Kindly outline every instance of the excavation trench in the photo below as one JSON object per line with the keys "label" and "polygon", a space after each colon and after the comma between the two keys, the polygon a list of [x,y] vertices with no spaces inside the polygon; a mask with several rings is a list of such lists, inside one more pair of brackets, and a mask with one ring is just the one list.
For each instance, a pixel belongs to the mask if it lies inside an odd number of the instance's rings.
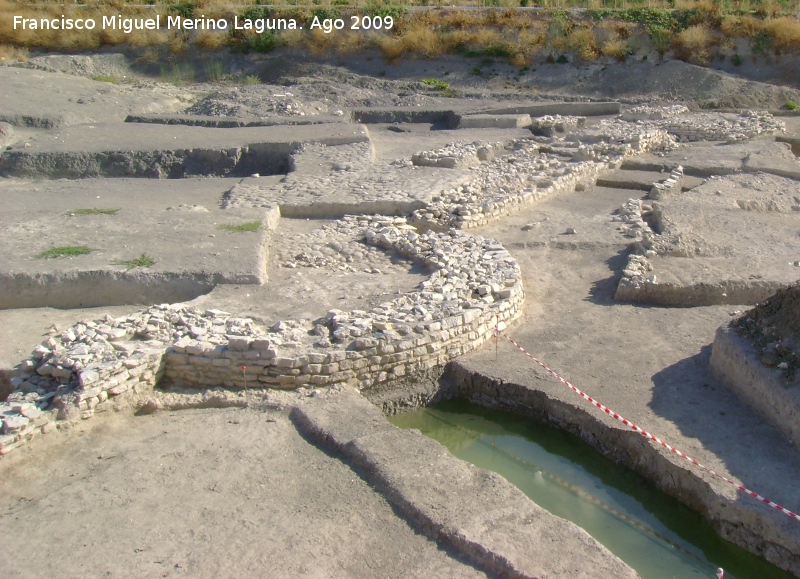
{"label": "excavation trench", "polygon": [[56,179],[109,178],[126,178],[175,179],[198,176],[235,177],[245,177],[257,173],[261,175],[287,174],[292,168],[291,153],[296,147],[291,144],[262,143],[238,147],[179,149],[169,150],[139,151],[57,152],[46,152],[6,151],[0,159],[0,176],[15,177]]}
{"label": "excavation trench", "polygon": [[666,579],[676,577],[714,577],[717,567],[723,567],[726,577],[760,577],[787,578],[791,575],[719,537],[702,517],[631,472],[620,468],[601,456],[580,439],[569,434],[524,418],[458,401],[451,401],[432,407],[424,408],[393,417],[389,420],[401,428],[414,428],[445,446],[453,455],[479,467],[496,472],[511,482],[542,508],[581,527],[641,575],[649,579]]}
{"label": "excavation trench", "polygon": [[[656,559],[656,553],[679,557],[694,572],[664,575],[651,569],[639,569],[639,564],[609,543],[607,547],[644,577],[714,577],[714,565],[724,567],[727,577],[781,577],[800,576],[800,555],[797,551],[796,529],[786,516],[746,496],[732,502],[717,482],[627,427],[602,419],[600,411],[580,402],[564,402],[550,396],[546,391],[514,382],[508,382],[477,372],[457,360],[448,364],[438,380],[422,377],[397,389],[365,391],[365,395],[400,427],[437,430],[434,437],[459,457],[484,468],[497,471],[528,494],[527,486],[535,487],[534,478],[549,478],[560,489],[553,493],[569,499],[552,512],[582,526],[601,543],[605,541],[591,530],[603,518],[615,519],[614,526],[627,527],[624,533],[639,534],[638,542],[649,547],[645,560]],[[566,447],[581,446],[580,456],[589,456],[599,478],[579,493],[569,487],[577,482],[546,466],[557,459],[547,458],[545,463],[532,468],[527,463],[539,464],[520,450],[530,443],[524,440],[530,431],[538,432],[536,440],[540,446],[563,445],[553,441],[570,440]],[[592,498],[592,488],[620,476],[624,488],[648,486],[644,499],[620,498],[619,490],[605,490]],[[476,424],[484,424],[491,436],[511,437],[506,449],[467,449],[488,433],[472,428]],[[460,418],[446,418],[458,426],[442,425],[437,405],[454,403]],[[583,466],[568,466],[580,474],[578,482],[587,481]],[[570,518],[572,512],[588,516],[586,524]],[[676,560],[658,563],[668,569],[680,563]],[[597,504],[596,499],[610,505],[620,516]],[[677,522],[670,513],[680,510],[686,514]],[[633,500],[634,512],[625,512],[624,503]],[[622,505],[603,500],[616,495]],[[655,504],[656,512],[635,503]],[[659,512],[668,514],[667,520],[659,522]],[[611,540],[618,531],[603,531]],[[645,517],[633,525],[627,518]],[[482,462],[472,461],[471,454],[477,454]],[[529,494],[538,505],[541,499]],[[544,476],[545,469],[556,477]],[[582,439],[584,447],[573,439]],[[495,417],[487,423],[485,416]]]}
{"label": "excavation trench", "polygon": [[[47,307],[66,309],[106,306],[181,302],[188,301],[212,291],[219,281],[212,275],[162,272],[154,273],[96,270],[77,272],[59,272],[33,275],[23,274],[0,274],[0,310],[6,309]],[[238,283],[248,283],[245,279]],[[257,283],[253,279],[249,283]]]}

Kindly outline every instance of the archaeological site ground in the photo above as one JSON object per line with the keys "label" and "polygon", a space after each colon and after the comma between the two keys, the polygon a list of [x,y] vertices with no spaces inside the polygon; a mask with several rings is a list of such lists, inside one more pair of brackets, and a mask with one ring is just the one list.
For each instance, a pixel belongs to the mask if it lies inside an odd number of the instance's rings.
{"label": "archaeological site ground", "polygon": [[0,67],[0,571],[3,577],[648,577],[581,528],[545,510],[500,475],[466,463],[417,430],[399,428],[386,418],[450,400],[464,400],[573,434],[614,464],[700,514],[712,533],[759,558],[765,577],[800,576],[800,279],[800,69],[792,51],[750,56],[735,66],[716,53],[700,65],[675,58],[685,44],[616,59],[608,48],[582,60],[557,53],[463,54],[388,51],[386,43],[311,53],[292,45],[246,55],[230,47],[194,48],[160,65],[145,48],[108,47],[78,53],[8,52]]}

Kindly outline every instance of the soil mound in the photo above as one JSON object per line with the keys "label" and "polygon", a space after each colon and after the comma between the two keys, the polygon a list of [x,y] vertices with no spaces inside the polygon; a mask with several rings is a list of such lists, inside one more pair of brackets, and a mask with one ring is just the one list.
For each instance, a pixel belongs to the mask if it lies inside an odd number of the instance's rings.
{"label": "soil mound", "polygon": [[732,324],[738,332],[751,340],[758,350],[762,362],[767,365],[785,369],[789,378],[793,378],[800,365],[800,280],[794,284],[777,292],[763,303],[750,310]]}

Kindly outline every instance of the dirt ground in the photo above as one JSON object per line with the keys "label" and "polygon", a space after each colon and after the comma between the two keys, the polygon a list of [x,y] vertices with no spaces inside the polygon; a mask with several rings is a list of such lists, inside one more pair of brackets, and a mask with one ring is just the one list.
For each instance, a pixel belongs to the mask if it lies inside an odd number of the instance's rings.
{"label": "dirt ground", "polygon": [[[484,574],[417,532],[380,494],[340,460],[300,436],[284,410],[207,409],[158,412],[144,416],[109,412],[67,432],[44,436],[0,459],[0,566],[9,577],[232,577],[255,576],[351,577],[470,577]],[[498,239],[521,265],[527,304],[509,334],[585,391],[712,468],[795,510],[800,506],[800,453],[710,374],[707,367],[715,329],[746,309],[742,304],[673,309],[615,302],[613,296],[631,246],[612,216],[630,197],[643,198],[643,190],[599,186],[551,198],[471,233]],[[148,79],[111,86],[74,75],[138,75],[124,58],[53,55],[32,59],[29,68],[0,67],[2,90],[30,94],[0,107],[0,120],[48,112],[66,133],[75,124],[121,121],[127,113],[226,114],[267,118],[285,113],[288,102],[295,114],[335,114],[340,108],[401,106],[472,107],[476,104],[520,102],[559,95],[622,99],[626,102],[677,101],[698,105],[778,107],[788,100],[799,100],[796,88],[760,82],[676,62],[597,66],[546,65],[509,83],[512,70],[499,62],[483,81],[470,74],[470,60],[409,61],[390,67],[374,59],[343,66],[290,59],[257,63],[266,84],[254,87],[166,86]],[[286,260],[324,220],[283,219],[272,234],[266,285],[228,284],[192,301],[196,306],[225,308],[269,324],[281,319],[316,319],[330,309],[369,308],[415,286],[427,272],[393,256],[367,256],[359,271],[285,267]],[[161,195],[147,195],[151,180],[107,180],[42,181],[0,178],[3,228],[34,226],[43,213],[62,214],[80,206],[125,207],[154,212],[182,204],[203,206],[218,215],[221,197],[235,179],[186,179],[159,183]],[[17,364],[56,325],[62,329],[81,320],[131,312],[135,305],[89,309],[21,309],[0,311],[0,369]],[[519,137],[518,131],[433,131],[429,124],[390,128],[386,123],[369,127],[377,162],[384,163],[461,138],[490,140]],[[471,371],[533,386],[560,400],[573,401],[575,395],[534,367],[506,343],[486,345],[461,359]],[[417,82],[426,75],[449,78],[462,98],[450,100]],[[19,127],[19,143],[50,135],[43,127]],[[636,175],[624,177],[645,182],[656,174],[650,166]],[[686,148],[677,152],[692,162],[700,149]],[[713,161],[742,166],[745,155]],[[788,133],[797,139],[800,123],[791,117]],[[791,220],[798,216],[789,210],[769,218]],[[48,205],[37,207],[35,194],[47,193]],[[730,500],[750,501],[730,489]]]}
{"label": "dirt ground", "polygon": [[386,501],[345,464],[302,439],[284,412],[234,409],[210,409],[160,413],[138,417],[116,415],[92,429],[82,428],[36,449],[36,456],[9,456],[2,466],[0,529],[5,539],[0,560],[4,577],[242,577],[273,576],[298,577],[373,577],[378,576],[477,577],[486,575],[461,562],[409,527]]}

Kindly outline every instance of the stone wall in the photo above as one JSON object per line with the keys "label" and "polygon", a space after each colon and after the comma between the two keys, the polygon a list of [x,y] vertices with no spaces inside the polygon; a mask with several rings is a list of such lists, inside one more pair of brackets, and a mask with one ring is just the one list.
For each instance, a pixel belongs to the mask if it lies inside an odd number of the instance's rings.
{"label": "stone wall", "polygon": [[482,162],[493,159],[498,151],[503,151],[503,143],[499,142],[491,143],[480,141],[469,142],[465,141],[457,141],[440,148],[430,151],[423,151],[413,154],[410,161],[417,166],[427,166],[448,168],[467,167],[477,166]]}
{"label": "stone wall", "polygon": [[769,113],[762,111],[748,111],[740,114],[716,113],[698,113],[684,117],[666,114],[662,120],[641,121],[637,124],[659,128],[665,130],[676,138],[680,142],[711,141],[740,142],[763,136],[776,135],[785,131],[785,123],[776,119]]}
{"label": "stone wall", "polygon": [[400,218],[382,217],[358,217],[366,241],[422,262],[434,270],[429,279],[421,283],[418,289],[368,311],[343,312],[332,310],[310,328],[301,328],[291,323],[277,323],[266,336],[229,340],[226,344],[195,338],[184,338],[174,343],[167,357],[166,378],[174,383],[190,385],[244,387],[246,382],[278,388],[295,388],[308,385],[319,386],[348,382],[365,389],[442,364],[479,346],[492,335],[496,326],[504,327],[519,312],[524,296],[519,268],[515,261],[499,243],[456,231],[418,234]]}
{"label": "stone wall", "polygon": [[648,195],[649,199],[657,200],[662,199],[664,196],[681,192],[683,187],[684,173],[682,166],[678,166],[672,170],[669,176],[665,179],[654,183]]}
{"label": "stone wall", "polygon": [[532,120],[530,128],[533,134],[539,136],[552,137],[572,131],[584,127],[586,119],[587,118],[576,116],[546,115]]}
{"label": "stone wall", "polygon": [[[444,191],[424,207],[413,212],[413,222],[420,227],[441,230],[452,227],[463,229],[477,227],[518,211],[524,206],[549,196],[574,190],[592,184],[603,171],[618,168],[626,157],[660,149],[674,142],[664,130],[642,128],[632,131],[630,122],[614,121],[591,131],[583,130],[567,135],[559,154],[543,152],[544,147],[525,139],[513,141],[508,145],[511,152],[475,167],[467,183]],[[564,158],[568,153],[572,159]]]}
{"label": "stone wall", "polygon": [[367,243],[393,250],[428,267],[432,274],[415,290],[367,311],[332,311],[306,328],[299,321],[279,322],[267,331],[248,318],[240,318],[219,310],[204,310],[179,304],[154,306],[127,316],[80,323],[66,330],[52,334],[15,368],[10,382],[14,390],[0,406],[0,454],[5,454],[42,433],[69,426],[115,406],[135,403],[138,395],[149,393],[162,377],[178,386],[268,387],[286,389],[348,383],[367,389],[434,368],[479,346],[519,314],[524,298],[519,265],[498,242],[458,231],[419,233],[402,218],[378,216],[349,216],[342,226],[359,233]]}

